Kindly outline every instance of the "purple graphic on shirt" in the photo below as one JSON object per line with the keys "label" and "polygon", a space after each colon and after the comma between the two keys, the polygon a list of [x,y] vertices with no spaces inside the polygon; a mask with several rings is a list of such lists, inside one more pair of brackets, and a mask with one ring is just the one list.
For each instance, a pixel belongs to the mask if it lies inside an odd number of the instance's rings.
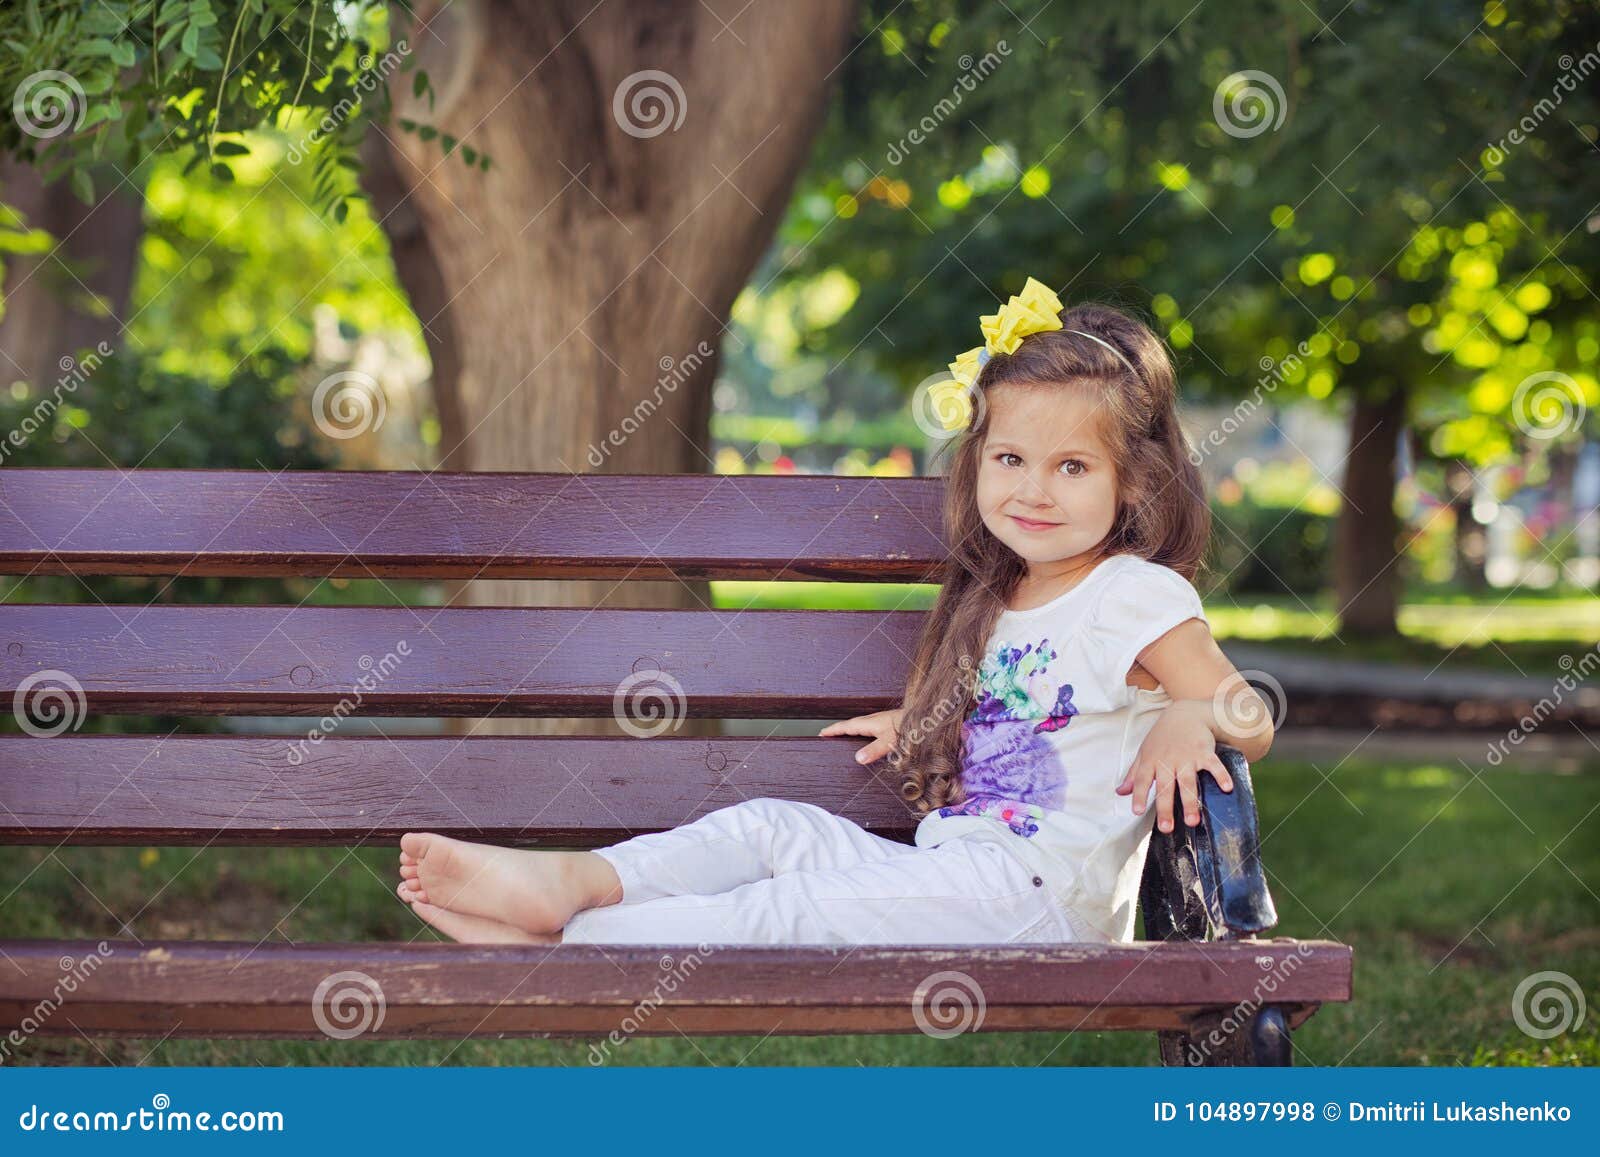
{"label": "purple graphic on shirt", "polygon": [[1036,731],[1053,732],[1066,727],[1071,718],[1079,714],[1078,710],[1072,703],[1072,685],[1064,684],[1058,690],[1057,699],[1049,715],[1037,725]]}
{"label": "purple graphic on shirt", "polygon": [[[1064,803],[1067,780],[1057,752],[1044,733],[1062,730],[1078,712],[1072,701],[1071,684],[1058,685],[1051,694],[1047,667],[1058,656],[1046,639],[1022,647],[1004,646],[987,656],[980,668],[977,706],[963,724],[962,782],[967,796],[960,804],[939,808],[940,814],[990,815],[1007,823],[1017,835],[1032,836],[1045,809],[1059,809]],[[1043,702],[1053,703],[1047,715],[1040,707]]]}

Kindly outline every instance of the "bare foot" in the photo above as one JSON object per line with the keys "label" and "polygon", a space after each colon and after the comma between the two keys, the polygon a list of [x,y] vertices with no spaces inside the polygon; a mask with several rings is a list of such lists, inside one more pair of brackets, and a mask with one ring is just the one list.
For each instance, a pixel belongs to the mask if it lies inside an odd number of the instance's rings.
{"label": "bare foot", "polygon": [[412,909],[424,922],[458,942],[469,944],[558,944],[562,941],[559,933],[538,934],[526,932],[507,924],[481,917],[465,915],[419,901],[408,901]]}
{"label": "bare foot", "polygon": [[557,933],[577,911],[620,900],[620,883],[609,863],[592,853],[524,850],[465,842],[431,833],[407,833],[401,840],[399,895],[411,902],[420,902],[463,915],[482,917],[531,933]]}

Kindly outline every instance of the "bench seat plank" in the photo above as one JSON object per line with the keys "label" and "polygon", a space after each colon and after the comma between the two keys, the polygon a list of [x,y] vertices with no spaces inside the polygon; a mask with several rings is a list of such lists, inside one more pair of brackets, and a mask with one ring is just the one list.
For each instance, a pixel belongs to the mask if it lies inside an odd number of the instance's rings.
{"label": "bench seat plank", "polygon": [[[0,943],[0,1030],[34,1016],[47,1034],[319,1037],[314,994],[335,973],[361,973],[332,990],[365,997],[360,1012],[376,1037],[567,1036],[714,1034],[917,1032],[917,991],[930,1023],[941,1026],[936,993],[982,995],[982,1030],[1149,1030],[1188,1028],[1202,1011],[1273,1001],[1295,1027],[1322,1002],[1350,1000],[1352,951],[1341,943],[1276,938],[1256,941],[1004,946],[862,947],[639,946],[477,947],[454,944],[153,942],[109,941],[106,954],[87,941],[29,940]],[[63,999],[57,990],[65,960],[81,963],[93,955],[98,965]],[[35,1009],[53,998],[61,1005],[41,1018]],[[971,980],[933,978],[952,971]],[[1276,982],[1269,996],[1262,991],[1267,976]]]}
{"label": "bench seat plank", "polygon": [[583,475],[553,472],[306,471],[32,468],[0,472],[0,573],[458,578],[801,579],[929,581],[944,556],[941,527],[942,478],[932,477],[728,475]]}

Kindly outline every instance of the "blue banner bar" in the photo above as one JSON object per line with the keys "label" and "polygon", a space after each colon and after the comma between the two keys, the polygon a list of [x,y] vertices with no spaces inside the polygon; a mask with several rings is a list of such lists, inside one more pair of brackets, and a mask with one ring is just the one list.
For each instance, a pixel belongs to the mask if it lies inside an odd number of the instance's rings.
{"label": "blue banner bar", "polygon": [[694,1144],[700,1152],[818,1153],[912,1144],[919,1153],[991,1153],[996,1143],[1069,1152],[1088,1145],[1145,1147],[1180,1137],[1230,1144],[1290,1140],[1305,1152],[1367,1157],[1374,1152],[1411,1152],[1420,1141],[1449,1143],[1451,1152],[1505,1152],[1513,1145],[1592,1145],[1600,1081],[1589,1069],[1369,1069],[930,1068],[823,1068],[519,1069],[492,1068],[0,1069],[0,1154],[58,1151],[155,1152],[181,1147],[263,1149],[315,1153],[390,1145],[415,1154],[418,1146],[502,1142],[537,1151],[570,1144],[646,1152],[664,1143]]}

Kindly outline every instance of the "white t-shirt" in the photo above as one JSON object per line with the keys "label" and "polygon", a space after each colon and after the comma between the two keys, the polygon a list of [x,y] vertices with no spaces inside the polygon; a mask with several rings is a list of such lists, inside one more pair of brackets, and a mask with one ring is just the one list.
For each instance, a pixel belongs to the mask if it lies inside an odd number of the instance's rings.
{"label": "white t-shirt", "polygon": [[1045,605],[1023,611],[1002,611],[980,661],[977,705],[963,723],[962,775],[966,800],[924,815],[914,835],[917,846],[930,847],[957,836],[988,839],[1006,846],[1032,868],[1066,910],[1078,941],[1105,942],[1133,940],[1139,884],[1155,811],[1134,815],[1131,796],[1114,793],[1163,708],[1173,701],[1166,691],[1132,687],[1125,680],[1140,651],[1189,617],[1205,619],[1200,597],[1187,579],[1165,566],[1125,553],[1104,560],[1076,586]]}

